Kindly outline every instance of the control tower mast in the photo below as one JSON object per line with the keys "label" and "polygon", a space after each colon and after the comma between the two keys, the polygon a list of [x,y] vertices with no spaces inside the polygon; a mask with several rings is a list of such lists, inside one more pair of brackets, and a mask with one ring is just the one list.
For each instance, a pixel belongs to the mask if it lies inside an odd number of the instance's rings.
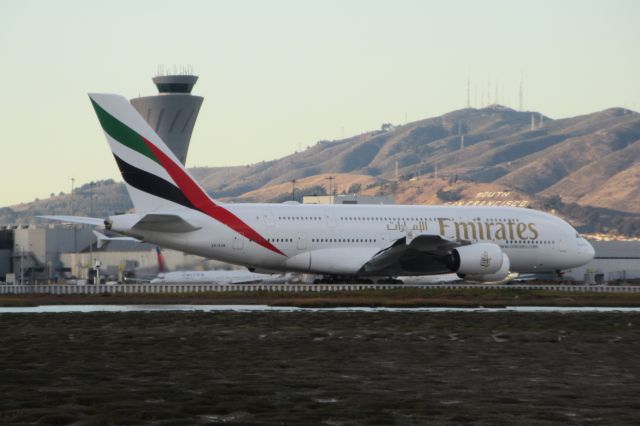
{"label": "control tower mast", "polygon": [[159,95],[142,97],[131,99],[131,103],[138,112],[156,132],[184,165],[186,161],[190,140],[196,119],[204,97],[190,95],[198,77],[194,75],[160,75],[152,79],[159,91]]}

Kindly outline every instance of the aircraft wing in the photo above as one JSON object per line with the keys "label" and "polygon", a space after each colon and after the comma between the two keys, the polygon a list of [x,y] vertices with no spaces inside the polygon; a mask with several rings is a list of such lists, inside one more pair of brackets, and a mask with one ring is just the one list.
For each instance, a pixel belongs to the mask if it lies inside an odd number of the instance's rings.
{"label": "aircraft wing", "polygon": [[361,272],[371,275],[386,275],[390,276],[409,275],[435,274],[450,273],[450,269],[446,265],[446,259],[452,249],[461,245],[460,243],[448,240],[436,235],[417,235],[408,244],[406,237],[398,239],[390,246],[378,252],[362,267]]}
{"label": "aircraft wing", "polygon": [[181,233],[188,232],[200,229],[200,227],[195,226],[188,222],[179,215],[171,214],[146,214],[131,228],[135,229],[153,231],[175,233]]}
{"label": "aircraft wing", "polygon": [[100,226],[104,227],[104,218],[95,218],[78,216],[62,215],[43,215],[36,217],[40,218],[65,222],[82,224],[96,226]]}

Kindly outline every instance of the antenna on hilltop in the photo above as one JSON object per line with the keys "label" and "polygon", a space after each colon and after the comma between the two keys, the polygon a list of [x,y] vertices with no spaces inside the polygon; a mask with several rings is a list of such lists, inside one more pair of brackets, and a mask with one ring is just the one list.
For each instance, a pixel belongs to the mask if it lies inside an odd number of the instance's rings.
{"label": "antenna on hilltop", "polygon": [[487,80],[487,84],[486,101],[486,105],[484,106],[488,106],[490,103],[490,96],[491,92],[490,85],[490,76],[488,76]]}
{"label": "antenna on hilltop", "polygon": [[522,111],[523,111],[523,80],[522,71],[521,73],[521,77],[519,85],[519,110]]}
{"label": "antenna on hilltop", "polygon": [[471,104],[470,103],[470,80],[468,76],[467,83],[467,100],[466,107],[469,108],[470,108]]}

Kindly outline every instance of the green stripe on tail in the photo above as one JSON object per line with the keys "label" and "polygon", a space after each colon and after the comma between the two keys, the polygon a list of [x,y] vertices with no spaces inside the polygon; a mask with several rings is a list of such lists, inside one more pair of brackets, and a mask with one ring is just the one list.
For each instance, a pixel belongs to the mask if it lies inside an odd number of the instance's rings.
{"label": "green stripe on tail", "polygon": [[92,99],[90,99],[95,110],[103,130],[114,139],[124,145],[160,164],[158,160],[154,155],[150,149],[145,143],[140,135],[115,118],[105,110]]}

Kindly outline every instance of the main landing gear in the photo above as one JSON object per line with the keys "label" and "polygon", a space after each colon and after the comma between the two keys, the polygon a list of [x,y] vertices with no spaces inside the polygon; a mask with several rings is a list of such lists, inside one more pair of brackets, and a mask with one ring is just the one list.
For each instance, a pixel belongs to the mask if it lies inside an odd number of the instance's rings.
{"label": "main landing gear", "polygon": [[[316,284],[374,284],[373,280],[365,278],[356,277],[350,276],[325,276],[319,279],[315,279],[313,283]],[[376,280],[376,284],[403,284],[402,280],[395,279],[391,277],[387,278]]]}
{"label": "main landing gear", "polygon": [[346,276],[325,276],[319,279],[315,279],[313,283],[316,284],[373,284],[373,280],[363,278]]}

